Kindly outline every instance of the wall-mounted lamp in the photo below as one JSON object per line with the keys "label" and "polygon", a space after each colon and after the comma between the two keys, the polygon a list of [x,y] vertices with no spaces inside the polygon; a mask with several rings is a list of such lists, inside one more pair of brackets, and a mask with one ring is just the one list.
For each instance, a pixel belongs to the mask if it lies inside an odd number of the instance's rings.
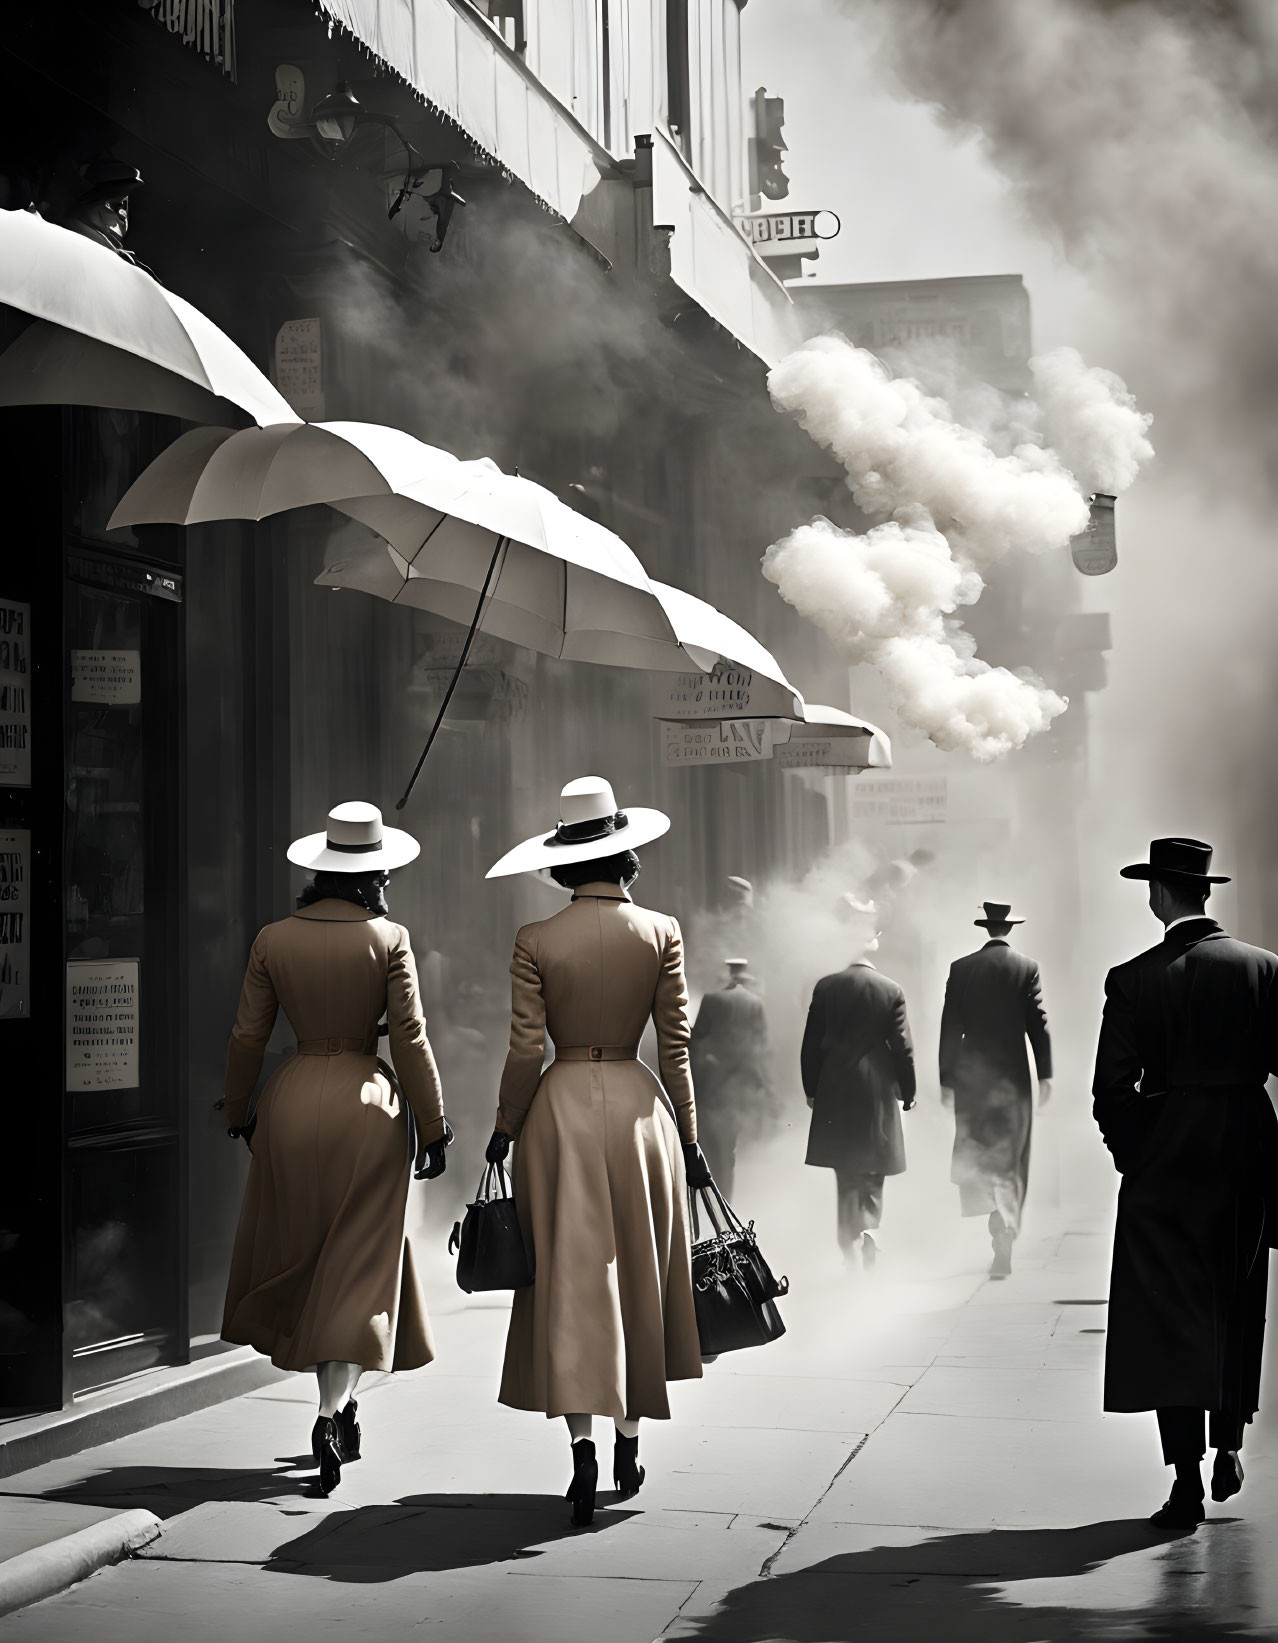
{"label": "wall-mounted lamp", "polygon": [[405,150],[405,170],[399,190],[387,213],[392,221],[410,198],[419,201],[434,218],[430,251],[441,251],[455,207],[467,203],[451,186],[455,168],[448,164],[429,166],[401,130],[395,117],[364,106],[344,81],[316,102],[307,116],[305,112],[305,82],[301,69],[284,63],[276,69],[276,97],[267,121],[272,133],[284,139],[309,138],[313,146],[327,158],[336,160],[347,148],[361,126],[378,125],[392,132]]}
{"label": "wall-mounted lamp", "polygon": [[334,90],[316,104],[311,114],[316,136],[330,149],[334,156],[349,143],[361,118],[365,116],[365,110],[346,83],[339,83]]}

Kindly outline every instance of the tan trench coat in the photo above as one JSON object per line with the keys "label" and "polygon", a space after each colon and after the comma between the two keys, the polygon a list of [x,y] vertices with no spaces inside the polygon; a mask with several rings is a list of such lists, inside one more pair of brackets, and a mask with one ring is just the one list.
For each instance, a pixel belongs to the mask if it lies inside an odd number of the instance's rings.
{"label": "tan trench coat", "polygon": [[410,1369],[432,1361],[435,1349],[404,1223],[411,1169],[407,1118],[376,1059],[377,1026],[385,1014],[393,1063],[424,1142],[444,1134],[440,1085],[422,1014],[416,969],[408,934],[402,927],[340,899],[325,899],[263,929],[253,945],[228,1054],[224,1117],[231,1128],[244,1123],[279,1005],[283,1005],[300,1047],[270,1078],[259,1102],[250,1171],[230,1270],[222,1333],[227,1341],[251,1345],[281,1368],[299,1370],[330,1359],[356,1363],[368,1370]]}
{"label": "tan trench coat", "polygon": [[[515,1293],[500,1394],[504,1404],[547,1413],[669,1418],[667,1380],[700,1378],[702,1367],[692,1290],[682,1142],[697,1139],[688,1050],[690,1032],[680,930],[676,920],[635,906],[616,884],[584,885],[563,912],[519,930],[512,959],[512,1039],[501,1083],[497,1128],[516,1138],[515,1194],[522,1227],[535,1252],[536,1282]],[[678,1118],[677,1127],[654,1075],[636,1056],[649,1016],[657,1031],[661,1078]],[[547,1035],[555,1044],[556,1060],[542,1073]]]}

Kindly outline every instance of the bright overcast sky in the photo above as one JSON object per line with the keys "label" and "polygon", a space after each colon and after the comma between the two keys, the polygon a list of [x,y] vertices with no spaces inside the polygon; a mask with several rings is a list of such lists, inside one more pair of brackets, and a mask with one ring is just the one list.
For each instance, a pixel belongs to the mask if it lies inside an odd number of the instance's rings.
{"label": "bright overcast sky", "polygon": [[805,209],[830,208],[842,217],[842,235],[822,248],[817,277],[826,281],[879,281],[981,274],[1021,273],[1034,301],[1036,347],[1077,339],[1087,298],[1081,282],[1058,261],[1050,245],[1023,219],[1001,176],[985,161],[978,138],[956,141],[924,106],[891,96],[857,27],[838,12],[832,0],[750,0],[743,15],[743,73],[748,94],[760,85],[785,99],[791,205]]}

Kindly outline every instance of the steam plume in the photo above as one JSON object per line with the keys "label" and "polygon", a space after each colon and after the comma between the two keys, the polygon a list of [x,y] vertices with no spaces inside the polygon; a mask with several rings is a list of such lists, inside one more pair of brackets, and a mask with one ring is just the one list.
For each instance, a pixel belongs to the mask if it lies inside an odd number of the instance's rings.
{"label": "steam plume", "polygon": [[1013,400],[990,391],[969,398],[983,407],[983,431],[962,424],[947,402],[908,377],[894,377],[880,359],[835,334],[806,342],[773,370],[769,384],[774,401],[844,465],[857,507],[884,522],[859,535],[819,518],[774,544],[764,557],[764,572],[789,602],[842,644],[852,659],[870,663],[887,682],[902,718],[946,750],[964,749],[981,761],[1002,757],[1045,728],[1068,704],[1033,675],[992,666],[980,658],[953,613],[980,598],[987,570],[1015,548],[1040,553],[1063,549],[1088,521],[1084,489],[1125,490],[1152,449],[1144,435],[1150,419],[1138,411],[1120,378],[1086,365],[1074,349],[1062,349],[1033,362],[1041,403]]}

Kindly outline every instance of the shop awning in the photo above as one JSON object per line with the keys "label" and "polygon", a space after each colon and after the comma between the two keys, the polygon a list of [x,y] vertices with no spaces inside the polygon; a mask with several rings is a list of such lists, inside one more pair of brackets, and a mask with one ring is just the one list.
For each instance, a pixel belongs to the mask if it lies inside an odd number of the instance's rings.
{"label": "shop awning", "polygon": [[231,406],[260,424],[299,421],[291,406],[241,349],[205,315],[159,283],[145,270],[82,235],[50,223],[31,211],[0,211],[0,303],[32,316],[34,320],[0,356],[0,405],[77,404],[157,412],[197,421],[224,421]]}
{"label": "shop awning", "polygon": [[397,74],[425,100],[459,126],[482,149],[512,172],[542,201],[571,223],[585,196],[595,188],[601,174],[595,147],[579,125],[514,57],[501,49],[491,27],[446,0],[318,0],[319,8]]}

